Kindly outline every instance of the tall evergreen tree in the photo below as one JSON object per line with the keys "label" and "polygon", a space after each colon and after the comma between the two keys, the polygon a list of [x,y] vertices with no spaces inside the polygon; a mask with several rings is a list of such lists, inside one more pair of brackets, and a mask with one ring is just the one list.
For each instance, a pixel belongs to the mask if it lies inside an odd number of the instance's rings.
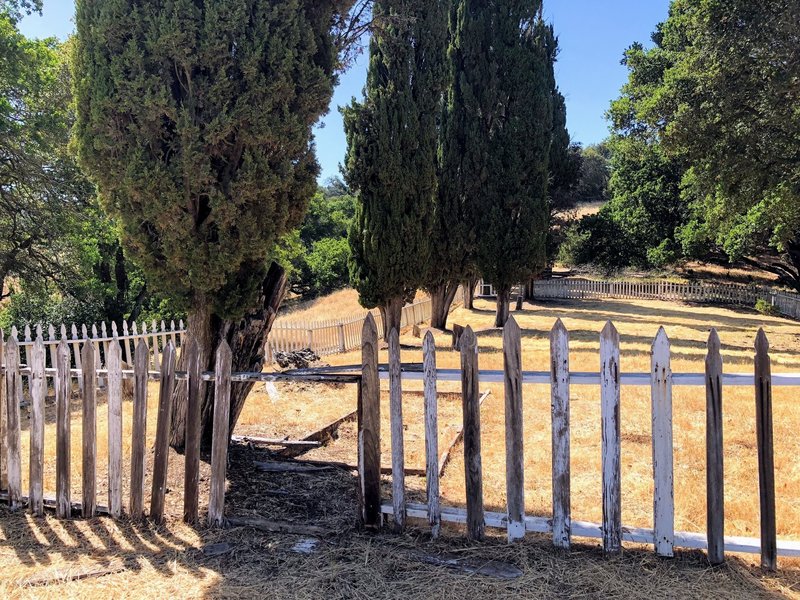
{"label": "tall evergreen tree", "polygon": [[511,0],[489,4],[472,0],[461,0],[460,17],[466,25],[478,24],[473,48],[484,54],[486,77],[474,78],[463,92],[465,97],[480,98],[479,110],[468,113],[467,123],[481,143],[481,151],[468,168],[475,173],[468,178],[476,180],[467,199],[475,205],[477,229],[476,263],[483,277],[493,285],[498,293],[495,326],[503,326],[508,317],[510,291],[513,285],[527,280],[545,265],[545,247],[548,224],[548,170],[553,118],[553,89],[551,59],[552,30],[540,19],[541,2]]}
{"label": "tall evergreen tree", "polygon": [[374,30],[370,46],[370,61],[364,101],[354,102],[343,111],[348,147],[346,162],[346,180],[352,190],[358,192],[359,203],[349,237],[352,254],[350,265],[351,282],[358,291],[362,305],[368,308],[378,307],[383,315],[384,333],[399,327],[402,306],[424,282],[425,268],[431,258],[431,228],[436,189],[437,122],[445,84],[446,0],[376,0],[373,7]]}
{"label": "tall evergreen tree", "polygon": [[[198,343],[202,369],[213,370],[216,346],[226,338],[234,349],[234,370],[261,370],[265,342],[284,284],[275,271],[268,275],[269,255],[278,237],[299,222],[316,187],[317,166],[312,139],[312,127],[329,106],[338,59],[333,30],[352,0],[106,0],[77,0],[77,41],[73,60],[77,109],[76,140],[82,165],[95,182],[105,207],[121,227],[123,245],[154,287],[181,302],[188,311],[189,336]],[[178,395],[173,416],[172,445],[183,445],[184,395]],[[233,426],[249,389],[243,385],[236,388],[230,417]],[[213,395],[209,389],[203,408],[205,439],[209,439]]]}

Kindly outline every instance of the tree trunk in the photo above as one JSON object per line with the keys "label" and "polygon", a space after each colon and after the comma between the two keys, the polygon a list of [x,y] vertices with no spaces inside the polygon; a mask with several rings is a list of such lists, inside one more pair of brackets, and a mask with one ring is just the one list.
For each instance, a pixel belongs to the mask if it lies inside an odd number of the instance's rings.
{"label": "tree trunk", "polygon": [[385,305],[379,307],[380,312],[383,324],[383,339],[388,342],[389,337],[389,333],[392,329],[396,329],[399,334],[401,325],[402,313],[402,309],[404,305],[404,301],[403,297],[391,298]]}
{"label": "tree trunk", "polygon": [[534,302],[535,300],[534,286],[535,278],[531,278],[525,286],[525,300],[530,302]]}
{"label": "tree trunk", "polygon": [[448,282],[430,290],[432,311],[431,322],[430,324],[432,328],[442,330],[446,329],[447,319],[459,285],[455,282]]}
{"label": "tree trunk", "polygon": [[510,293],[510,286],[505,286],[501,287],[496,287],[497,296],[496,303],[496,312],[495,327],[504,327],[509,317]]}
{"label": "tree trunk", "polygon": [[[212,314],[207,303],[193,307],[188,316],[187,337],[192,337],[198,343],[198,354],[202,371],[213,371],[215,367],[216,351],[221,341],[225,339],[231,347],[233,357],[232,372],[261,372],[264,366],[266,341],[286,291],[286,276],[283,268],[273,262],[262,285],[258,304],[237,321],[224,320]],[[185,431],[187,396],[187,387],[185,381],[176,387],[173,405],[170,445],[177,450],[182,450],[185,442]],[[211,442],[214,400],[214,383],[206,383],[201,404],[202,447],[209,449]],[[229,436],[231,435],[241,412],[245,401],[254,383],[232,383]],[[185,370],[182,355],[178,369]]]}
{"label": "tree trunk", "polygon": [[516,303],[516,310],[519,311],[523,310],[524,299],[525,293],[525,284],[520,284],[519,292],[517,296]]}
{"label": "tree trunk", "polygon": [[468,310],[473,310],[474,306],[474,296],[475,288],[478,282],[478,278],[471,278],[462,282],[464,290],[464,308]]}

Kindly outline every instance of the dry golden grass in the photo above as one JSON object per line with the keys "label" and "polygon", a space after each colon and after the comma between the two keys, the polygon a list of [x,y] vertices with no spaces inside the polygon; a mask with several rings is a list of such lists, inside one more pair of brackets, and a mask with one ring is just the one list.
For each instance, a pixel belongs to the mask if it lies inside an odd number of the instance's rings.
{"label": "dry golden grass", "polygon": [[[347,319],[366,314],[367,310],[360,305],[357,291],[351,288],[344,288],[328,295],[305,301],[283,306],[278,315],[278,320],[295,321],[318,321]],[[423,292],[418,291],[415,300],[419,300],[427,296]]]}

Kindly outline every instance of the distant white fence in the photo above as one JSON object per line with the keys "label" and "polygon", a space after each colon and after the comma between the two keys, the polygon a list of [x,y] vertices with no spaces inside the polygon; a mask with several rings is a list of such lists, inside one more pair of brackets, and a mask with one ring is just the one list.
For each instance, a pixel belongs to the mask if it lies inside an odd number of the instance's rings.
{"label": "distant white fence", "polygon": [[696,282],[680,283],[665,281],[606,281],[582,279],[553,279],[534,282],[534,297],[540,299],[600,299],[607,298],[691,301],[748,306],[753,307],[760,298],[773,306],[782,316],[800,319],[800,297],[797,293],[777,290],[764,286],[736,284],[713,284]]}
{"label": "distant white fence", "polygon": [[[294,321],[289,318],[276,320],[268,336],[268,358],[271,360],[275,352],[283,352],[300,350],[310,348],[318,355],[323,356],[346,352],[361,347],[361,335],[364,322],[368,314],[372,313],[378,326],[378,330],[382,332],[382,319],[378,310],[372,310],[348,319],[317,321]],[[416,325],[431,320],[431,300],[427,298],[405,306],[402,310],[401,327]]]}

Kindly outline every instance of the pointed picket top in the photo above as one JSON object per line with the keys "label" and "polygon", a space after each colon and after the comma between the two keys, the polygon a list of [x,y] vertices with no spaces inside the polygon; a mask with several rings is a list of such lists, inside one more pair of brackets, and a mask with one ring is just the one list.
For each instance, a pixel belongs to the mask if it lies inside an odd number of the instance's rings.
{"label": "pointed picket top", "polygon": [[96,324],[92,324],[91,329],[92,339],[94,339],[98,338],[98,331],[97,326]]}
{"label": "pointed picket top", "polygon": [[37,325],[35,327],[35,333],[37,337],[38,337],[42,336],[43,330],[42,325],[41,323],[37,323]]}
{"label": "pointed picket top", "polygon": [[374,317],[370,311],[366,316],[362,330],[362,343],[372,342],[373,343],[377,343],[378,336],[376,323]]}
{"label": "pointed picket top", "polygon": [[158,330],[157,324],[156,320],[152,320],[151,323],[151,331],[152,333],[156,333]]}
{"label": "pointed picket top", "polygon": [[107,332],[106,322],[101,322],[101,334],[104,338],[108,337]]}
{"label": "pointed picket top", "polygon": [[32,334],[31,329],[29,324],[25,324],[24,335],[24,341],[28,342],[32,341]]}
{"label": "pointed picket top", "polygon": [[129,334],[128,324],[126,320],[123,320],[122,323],[122,331],[124,336],[128,336]]}
{"label": "pointed picket top", "polygon": [[614,340],[619,341],[619,334],[617,329],[611,320],[608,320],[601,333],[601,337],[608,340]]}
{"label": "pointed picket top", "polygon": [[81,327],[81,332],[82,338],[83,340],[88,339],[89,335],[88,334],[88,329],[86,325],[87,324],[82,324]]}
{"label": "pointed picket top", "polygon": [[55,328],[51,323],[48,327],[48,341],[52,341],[56,339],[56,333]]}
{"label": "pointed picket top", "polygon": [[145,356],[149,355],[149,349],[144,339],[140,338],[135,350],[137,359],[140,354]]}
{"label": "pointed picket top", "polygon": [[472,349],[477,353],[477,339],[474,332],[469,324],[464,331],[461,337],[460,343],[459,345],[463,352],[468,349]]}
{"label": "pointed picket top", "polygon": [[112,337],[116,338],[117,336],[118,338],[118,329],[116,323],[117,322],[112,322],[111,325]]}
{"label": "pointed picket top", "polygon": [[38,351],[42,351],[42,356],[44,356],[44,340],[40,331],[36,337],[34,341],[34,350],[38,352]]}
{"label": "pointed picket top", "polygon": [[763,328],[759,328],[756,338],[755,343],[755,347],[757,354],[769,354],[769,342],[765,332]]}
{"label": "pointed picket top", "polygon": [[148,323],[144,322],[142,324],[142,335],[147,335],[148,331],[147,328],[147,324]]}
{"label": "pointed picket top", "polygon": [[172,319],[170,322],[170,331],[172,331],[174,332],[176,328],[174,319],[173,321]]}
{"label": "pointed picket top", "polygon": [[179,321],[179,328],[180,330],[184,330],[185,329],[184,324],[184,322],[181,318]]}
{"label": "pointed picket top", "polygon": [[516,320],[513,315],[509,315],[509,316],[503,329],[503,335],[504,345],[517,339],[521,339],[521,330]]}
{"label": "pointed picket top", "polygon": [[[9,354],[13,354],[13,349],[18,348],[18,338],[12,327],[12,334],[9,338],[5,343],[7,356]],[[2,441],[5,442],[5,440]]]}
{"label": "pointed picket top", "polygon": [[707,343],[708,353],[710,354],[715,353],[719,353],[721,350],[721,341],[716,328],[712,328],[710,331]]}
{"label": "pointed picket top", "polygon": [[[216,359],[216,364],[221,365],[227,365],[229,370],[232,363],[232,352],[227,340],[223,339],[219,345],[217,350]],[[168,347],[173,345],[171,341],[168,343]]]}
{"label": "pointed picket top", "polygon": [[71,339],[73,340],[77,340],[78,338],[78,331],[77,327],[75,323],[72,323],[71,330]]}
{"label": "pointed picket top", "polygon": [[67,338],[67,330],[66,325],[62,323],[60,327],[60,336],[62,340],[66,340]]}
{"label": "pointed picket top", "polygon": [[87,340],[83,343],[81,351],[81,360],[83,365],[85,369],[94,364],[95,359],[94,354],[94,345]]}
{"label": "pointed picket top", "polygon": [[656,337],[655,337],[651,347],[651,353],[655,354],[659,350],[665,351],[669,354],[670,345],[670,341],[664,327],[662,325],[658,331]]}
{"label": "pointed picket top", "polygon": [[57,352],[58,360],[61,361],[62,357],[66,357],[67,364],[69,361],[69,348],[66,337],[62,337],[57,347]]}
{"label": "pointed picket top", "polygon": [[138,334],[138,330],[137,323],[134,321],[133,320],[132,327],[132,332],[134,336],[137,336]]}
{"label": "pointed picket top", "polygon": [[164,320],[161,320],[160,327],[161,325],[161,330],[162,332],[166,332],[167,331],[166,327],[165,322]]}
{"label": "pointed picket top", "polygon": [[16,326],[12,326],[11,331],[11,336],[15,338],[18,338],[18,331]]}
{"label": "pointed picket top", "polygon": [[551,331],[552,336],[568,334],[568,331],[560,317],[557,319],[552,328]]}
{"label": "pointed picket top", "polygon": [[426,333],[423,340],[423,351],[427,353],[435,349],[435,339],[433,333],[429,329]]}

